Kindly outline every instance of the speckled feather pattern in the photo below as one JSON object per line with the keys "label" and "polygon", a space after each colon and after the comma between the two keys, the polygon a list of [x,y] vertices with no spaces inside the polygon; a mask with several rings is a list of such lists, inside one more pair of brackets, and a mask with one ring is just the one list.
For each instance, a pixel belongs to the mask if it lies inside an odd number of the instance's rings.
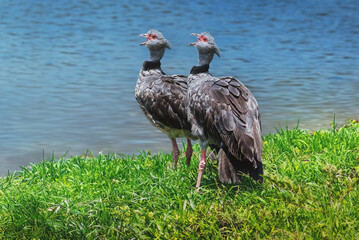
{"label": "speckled feather pattern", "polygon": [[155,69],[145,70],[142,68],[139,74],[139,77],[136,86],[135,93],[136,99],[140,106],[146,117],[153,125],[164,133],[170,138],[184,137],[193,138],[195,137],[191,135],[191,126],[187,120],[186,108],[184,99],[187,91],[187,77],[182,75],[165,75],[161,69]]}
{"label": "speckled feather pattern", "polygon": [[[220,146],[224,144],[231,158],[245,166],[250,165],[250,168],[256,169],[259,162],[261,163],[262,148],[261,129],[259,110],[257,101],[249,90],[239,81],[233,77],[225,77],[217,78],[206,72],[202,73],[192,74],[188,76],[187,107],[188,120],[192,123],[192,133],[208,144],[213,144]],[[245,169],[238,169],[244,172],[249,172]]]}

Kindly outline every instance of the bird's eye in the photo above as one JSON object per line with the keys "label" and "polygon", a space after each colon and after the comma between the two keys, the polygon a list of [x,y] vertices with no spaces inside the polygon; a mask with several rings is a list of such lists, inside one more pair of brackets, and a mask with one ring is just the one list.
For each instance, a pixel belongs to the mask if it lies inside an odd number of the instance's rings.
{"label": "bird's eye", "polygon": [[157,39],[157,36],[156,35],[152,35],[152,39]]}
{"label": "bird's eye", "polygon": [[202,38],[203,42],[208,42],[208,39],[205,37]]}

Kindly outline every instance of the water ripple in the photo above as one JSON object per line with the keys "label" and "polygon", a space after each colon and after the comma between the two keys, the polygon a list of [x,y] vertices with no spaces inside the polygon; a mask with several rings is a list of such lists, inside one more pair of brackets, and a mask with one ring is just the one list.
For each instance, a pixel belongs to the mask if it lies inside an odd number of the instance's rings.
{"label": "water ripple", "polygon": [[248,86],[256,97],[260,105],[264,134],[275,132],[275,128],[296,125],[300,118],[300,127],[307,129],[326,128],[336,112],[337,122],[341,123],[350,118],[358,118],[359,112],[359,14],[359,7],[356,0],[343,1],[333,0],[323,2],[315,1],[290,2],[286,1],[259,2],[253,1],[227,1],[226,4],[190,1],[185,4],[172,0],[166,2],[152,1],[55,1],[49,2],[20,0],[15,2],[6,0],[0,3],[0,56],[3,61],[0,67],[0,175],[6,174],[8,169],[13,170],[32,161],[37,161],[50,156],[54,150],[55,156],[80,154],[88,149],[95,151],[113,151],[133,154],[139,149],[149,149],[154,152],[171,149],[169,140],[147,122],[134,98],[134,89],[141,63],[147,58],[147,50],[138,44],[142,41],[137,36],[151,28],[159,28],[173,45],[172,51],[167,51],[162,63],[164,71],[170,74],[188,74],[191,66],[197,63],[197,54],[194,48],[186,47],[194,39],[188,33],[208,31],[213,34],[222,52],[221,58],[214,58],[210,71],[216,76],[231,75],[236,77]]}

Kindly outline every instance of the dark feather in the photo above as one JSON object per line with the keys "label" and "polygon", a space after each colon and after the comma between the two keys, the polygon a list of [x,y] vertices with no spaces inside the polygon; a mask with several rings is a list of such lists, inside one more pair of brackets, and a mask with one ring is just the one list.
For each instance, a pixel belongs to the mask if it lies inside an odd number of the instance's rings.
{"label": "dark feather", "polygon": [[210,93],[210,97],[220,103],[224,103],[228,104],[228,100],[226,95],[225,92],[226,91],[223,91],[221,87],[217,85],[213,85],[209,92]]}
{"label": "dark feather", "polygon": [[228,182],[238,182],[240,178],[232,173],[237,172],[248,173],[256,179],[261,180],[260,176],[263,172],[261,160],[262,145],[260,121],[257,102],[251,92],[240,82],[232,77],[215,78],[208,74],[201,74],[199,79],[190,81],[198,81],[195,88],[189,88],[190,95],[195,102],[190,102],[189,106],[190,114],[203,129],[203,134],[202,139],[209,139],[214,142],[219,147],[221,142],[225,148],[221,147],[222,151],[219,155],[219,173],[221,181]]}
{"label": "dark feather", "polygon": [[221,114],[223,123],[225,128],[227,132],[233,131],[236,126],[235,127],[235,123],[234,120],[233,115],[230,111],[222,110],[221,109]]}
{"label": "dark feather", "polygon": [[240,95],[240,90],[237,88],[231,85],[229,85],[228,88],[229,92],[235,97],[238,98]]}
{"label": "dark feather", "polygon": [[239,81],[233,78],[231,78],[231,80],[229,84],[234,87],[240,87],[240,85]]}
{"label": "dark feather", "polygon": [[169,130],[182,129],[190,133],[191,126],[187,120],[186,106],[184,101],[187,91],[187,78],[182,75],[165,75],[159,70],[151,70],[147,71],[142,69],[140,75],[136,88],[136,99],[140,105],[142,110],[153,125],[162,131],[167,134]]}
{"label": "dark feather", "polygon": [[218,155],[218,160],[219,160],[218,164],[218,168],[219,178],[221,182],[231,184],[235,183],[239,183],[241,182],[240,178],[237,173],[237,171],[234,167],[230,160],[227,156],[226,152],[222,149],[220,149]]}
{"label": "dark feather", "polygon": [[226,87],[230,84],[228,82],[222,79],[217,79],[219,80],[215,81],[215,85],[216,84],[223,87]]}

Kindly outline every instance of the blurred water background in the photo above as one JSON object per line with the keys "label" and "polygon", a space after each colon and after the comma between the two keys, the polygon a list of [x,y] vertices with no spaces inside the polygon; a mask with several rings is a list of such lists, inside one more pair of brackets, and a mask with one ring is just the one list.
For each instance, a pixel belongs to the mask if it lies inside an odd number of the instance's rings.
{"label": "blurred water background", "polygon": [[222,52],[221,58],[214,57],[210,70],[216,76],[233,75],[243,82],[254,94],[261,107],[263,134],[274,133],[276,128],[293,127],[300,121],[299,127],[312,130],[329,127],[334,113],[339,124],[351,118],[359,118],[359,0],[257,1],[162,1],[141,0],[133,1],[87,0],[79,1],[1,0],[0,7],[0,176],[6,174],[28,164],[50,158],[53,152],[56,159],[62,156],[80,155],[89,149],[96,155],[99,151],[135,154],[140,150],[148,149],[154,153],[160,151],[171,152],[171,145],[167,137],[157,130],[145,119],[134,97],[134,89],[140,67],[148,55],[147,49],[138,45],[144,40],[137,37],[151,28],[160,29],[174,47],[167,52],[162,60],[163,70],[168,74],[187,74],[193,65],[197,64],[197,51],[187,44],[196,40],[189,33],[208,31],[213,35]]}

